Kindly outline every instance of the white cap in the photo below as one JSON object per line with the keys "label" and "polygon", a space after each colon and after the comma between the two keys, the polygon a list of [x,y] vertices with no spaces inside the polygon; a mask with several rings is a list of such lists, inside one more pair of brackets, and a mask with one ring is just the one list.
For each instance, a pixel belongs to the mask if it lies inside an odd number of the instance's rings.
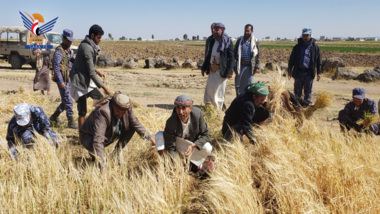
{"label": "white cap", "polygon": [[16,119],[17,124],[21,126],[23,126],[27,125],[30,121],[30,112],[29,105],[26,103],[19,103],[21,104],[17,104],[14,108],[14,111]]}

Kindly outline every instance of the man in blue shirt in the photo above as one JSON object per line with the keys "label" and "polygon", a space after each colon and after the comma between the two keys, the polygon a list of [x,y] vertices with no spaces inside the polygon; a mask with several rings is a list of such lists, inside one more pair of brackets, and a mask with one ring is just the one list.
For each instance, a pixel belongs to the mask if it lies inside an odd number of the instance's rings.
{"label": "man in blue shirt", "polygon": [[251,24],[247,24],[244,29],[244,36],[240,37],[237,41],[235,45],[234,51],[234,55],[236,66],[234,70],[236,74],[235,81],[236,94],[238,96],[243,93],[246,87],[249,83],[253,83],[253,77],[259,70],[260,60],[260,56],[259,43],[253,34],[253,27]]}
{"label": "man in blue shirt", "polygon": [[379,130],[379,124],[370,124],[364,123],[360,125],[356,123],[361,119],[364,119],[364,114],[367,113],[377,115],[377,109],[374,100],[365,97],[365,92],[364,88],[353,88],[353,100],[346,104],[345,108],[339,112],[339,116],[338,117],[342,131],[345,129],[349,130],[352,128],[359,132],[365,129],[372,131],[375,134],[377,134]]}
{"label": "man in blue shirt", "polygon": [[13,158],[17,159],[17,151],[15,147],[16,143],[15,138],[17,138],[21,141],[22,145],[32,149],[35,142],[34,134],[38,134],[42,135],[53,142],[56,147],[58,147],[59,140],[56,133],[50,129],[50,123],[42,108],[38,106],[33,105],[29,105],[26,103],[22,103],[14,106],[14,115],[8,125],[6,140],[8,141],[8,145]]}
{"label": "man in blue shirt", "polygon": [[62,35],[63,37],[62,42],[56,49],[54,55],[53,62],[53,66],[54,74],[53,79],[57,84],[60,93],[61,99],[61,103],[53,114],[50,118],[50,121],[62,124],[63,122],[57,117],[66,109],[66,114],[68,121],[68,127],[73,129],[77,129],[78,127],[73,118],[74,113],[73,110],[73,101],[70,93],[71,85],[70,79],[69,77],[69,73],[72,67],[72,62],[74,61],[73,54],[70,48],[71,45],[74,40],[72,31],[68,29],[64,29]]}

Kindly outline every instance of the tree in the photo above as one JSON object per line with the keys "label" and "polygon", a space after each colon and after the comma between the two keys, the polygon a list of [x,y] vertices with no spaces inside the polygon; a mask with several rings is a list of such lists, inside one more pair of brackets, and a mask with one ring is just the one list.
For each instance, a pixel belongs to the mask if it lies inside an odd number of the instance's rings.
{"label": "tree", "polygon": [[183,35],[183,40],[188,40],[188,35],[186,34]]}
{"label": "tree", "polygon": [[199,42],[199,35],[197,35],[197,39]]}
{"label": "tree", "polygon": [[120,40],[126,40],[126,38],[127,37],[123,36],[118,39]]}
{"label": "tree", "polygon": [[152,33],[152,40],[154,40],[154,35]]}
{"label": "tree", "polygon": [[114,40],[111,33],[109,33],[108,36],[110,39],[110,40]]}
{"label": "tree", "polygon": [[142,39],[143,38],[139,37],[138,36],[137,41],[141,41]]}

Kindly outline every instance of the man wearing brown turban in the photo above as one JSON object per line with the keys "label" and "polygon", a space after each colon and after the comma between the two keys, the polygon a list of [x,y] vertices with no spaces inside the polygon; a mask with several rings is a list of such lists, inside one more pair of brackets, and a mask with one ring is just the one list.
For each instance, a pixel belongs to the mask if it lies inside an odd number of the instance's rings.
{"label": "man wearing brown turban", "polygon": [[89,151],[91,156],[97,159],[101,167],[104,167],[105,161],[104,148],[108,146],[117,140],[118,140],[113,153],[117,155],[118,160],[120,160],[120,152],[130,140],[136,131],[142,138],[150,141],[152,145],[155,145],[155,141],[135,116],[132,110],[132,105],[129,97],[118,92],[116,92],[113,96],[109,96],[100,101],[81,127],[79,135],[81,144]]}

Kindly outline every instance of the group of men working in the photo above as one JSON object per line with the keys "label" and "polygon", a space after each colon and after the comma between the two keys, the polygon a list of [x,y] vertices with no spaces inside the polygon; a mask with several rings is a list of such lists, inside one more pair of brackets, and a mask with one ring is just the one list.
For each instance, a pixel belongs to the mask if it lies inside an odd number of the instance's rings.
{"label": "group of men working", "polygon": [[[100,52],[99,43],[104,32],[100,26],[94,25],[89,29],[89,34],[80,44],[77,55],[74,61],[70,47],[73,40],[73,32],[69,30],[63,30],[63,42],[55,51],[53,62],[54,77],[60,92],[62,102],[51,117],[49,121],[40,107],[23,103],[14,106],[14,115],[8,126],[7,139],[10,151],[13,157],[17,159],[16,138],[25,146],[32,147],[37,133],[44,136],[58,147],[59,139],[56,133],[50,129],[50,121],[60,123],[59,114],[65,110],[68,120],[68,128],[79,128],[79,138],[81,143],[89,152],[92,158],[103,168],[106,162],[104,152],[104,148],[117,141],[114,151],[112,155],[120,159],[120,153],[136,132],[143,138],[155,145],[156,141],[134,115],[130,98],[119,92],[113,94],[103,83],[101,78],[105,79],[105,74],[95,68],[96,57]],[[232,77],[232,69],[237,61],[235,83],[237,96],[226,111],[223,123],[222,132],[225,139],[231,141],[235,132],[242,141],[244,134],[254,144],[255,137],[251,127],[265,124],[270,115],[264,104],[266,98],[269,92],[264,83],[253,83],[253,76],[258,70],[260,56],[258,43],[252,34],[253,30],[252,25],[245,25],[245,35],[238,40],[233,51],[230,39],[224,32],[224,24],[216,23],[211,26],[213,35],[206,41],[206,58],[201,72],[209,74],[205,96],[205,102],[213,101],[217,108],[222,108],[224,102],[225,78]],[[185,156],[191,156],[191,162],[195,169],[199,169],[212,151],[210,132],[200,109],[192,105],[194,101],[187,95],[180,95],[175,99],[173,113],[167,121],[163,135],[165,149],[175,160],[178,156],[177,150]],[[300,100],[307,105],[311,103],[310,96],[312,83],[317,69],[317,80],[320,80],[320,53],[312,38],[310,39],[311,29],[304,29],[302,39],[293,49],[289,66],[289,72],[295,79],[295,96],[288,92],[289,100],[296,103]],[[361,126],[356,124],[357,120],[364,117],[364,112],[369,111],[373,114],[377,114],[376,107],[373,100],[365,98],[365,91],[361,88],[355,88],[353,92],[353,100],[339,114],[339,120],[343,128],[353,128],[360,131],[368,126],[377,135],[378,126],[367,124]],[[86,120],[87,109],[86,100],[88,96],[97,101],[94,109]],[[73,120],[73,105],[72,98],[76,99],[79,117],[77,125]],[[305,88],[305,99],[300,99],[298,95],[299,91],[296,87]],[[103,97],[98,88],[102,88],[108,97]]]}

